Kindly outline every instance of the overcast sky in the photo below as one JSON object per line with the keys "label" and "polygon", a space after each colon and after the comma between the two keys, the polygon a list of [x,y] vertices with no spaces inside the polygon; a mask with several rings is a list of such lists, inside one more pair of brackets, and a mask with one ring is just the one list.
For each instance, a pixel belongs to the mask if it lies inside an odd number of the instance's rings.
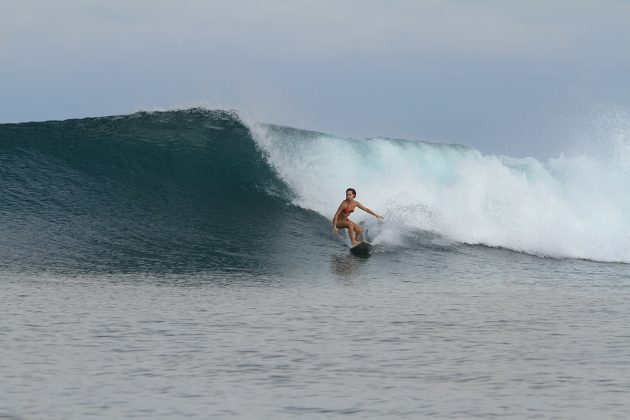
{"label": "overcast sky", "polygon": [[238,109],[246,118],[316,130],[349,137],[383,136],[467,144],[488,152],[542,156],[556,154],[565,142],[605,114],[627,115],[630,110],[630,0],[511,1],[507,0],[380,0],[238,0],[212,1],[190,0],[58,1],[0,0],[0,122],[12,122],[123,114],[141,110],[173,109],[199,105]]}

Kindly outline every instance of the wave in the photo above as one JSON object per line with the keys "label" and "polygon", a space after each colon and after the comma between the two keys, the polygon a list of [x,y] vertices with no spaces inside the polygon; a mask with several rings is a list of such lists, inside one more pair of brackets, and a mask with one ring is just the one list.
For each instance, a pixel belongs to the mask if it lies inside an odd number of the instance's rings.
{"label": "wave", "polygon": [[0,125],[0,269],[17,271],[110,272],[240,271],[272,274],[288,270],[303,271],[317,260],[325,261],[341,243],[330,239],[330,221],[348,186],[358,190],[358,200],[387,218],[381,225],[360,212],[353,214],[354,221],[363,221],[370,229],[372,240],[386,250],[395,247],[420,248],[428,246],[425,239],[505,248],[535,255],[609,261],[630,262],[629,156],[622,141],[617,152],[605,159],[587,155],[561,156],[544,162],[529,158],[520,159],[483,154],[471,147],[382,138],[349,139],[277,125],[244,123],[237,113],[221,110],[192,109],[84,119]]}
{"label": "wave", "polygon": [[249,130],[233,112],[192,109],[184,111],[161,112],[76,120],[0,125],[0,187],[3,193],[0,203],[0,247],[1,263],[5,269],[46,269],[68,271],[234,270],[263,265],[258,251],[277,217],[281,219],[291,193],[268,165],[249,134]]}

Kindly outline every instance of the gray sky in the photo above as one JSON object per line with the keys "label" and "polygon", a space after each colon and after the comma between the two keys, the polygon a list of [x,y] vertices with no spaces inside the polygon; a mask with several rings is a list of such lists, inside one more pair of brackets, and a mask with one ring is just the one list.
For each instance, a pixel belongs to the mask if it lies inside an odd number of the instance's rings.
{"label": "gray sky", "polygon": [[630,0],[513,1],[471,0],[384,1],[365,0],[291,0],[169,1],[150,0],[69,1],[0,0],[0,122],[11,122],[120,114],[138,111],[198,106],[238,108],[244,116],[258,121],[278,123],[352,137],[384,136],[468,144],[489,152],[517,155],[550,156],[562,150],[573,137],[581,137],[603,113],[630,113]]}

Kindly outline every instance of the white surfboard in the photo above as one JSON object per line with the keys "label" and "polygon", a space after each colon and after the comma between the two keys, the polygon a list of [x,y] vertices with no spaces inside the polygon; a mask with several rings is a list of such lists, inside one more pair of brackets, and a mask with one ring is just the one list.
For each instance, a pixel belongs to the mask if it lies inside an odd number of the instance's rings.
{"label": "white surfboard", "polygon": [[370,243],[366,241],[362,241],[350,248],[350,252],[356,255],[369,255],[370,252],[373,247],[374,246]]}

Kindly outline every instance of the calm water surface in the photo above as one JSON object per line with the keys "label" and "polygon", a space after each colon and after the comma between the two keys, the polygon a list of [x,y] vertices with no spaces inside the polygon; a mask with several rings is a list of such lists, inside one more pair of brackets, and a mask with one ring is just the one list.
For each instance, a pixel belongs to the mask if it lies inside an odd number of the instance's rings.
{"label": "calm water surface", "polygon": [[458,252],[415,255],[412,264],[396,264],[410,255],[378,252],[369,259],[350,258],[343,251],[323,259],[309,271],[273,277],[247,274],[145,275],[78,276],[3,274],[1,300],[0,417],[32,419],[104,417],[109,418],[338,418],[459,418],[490,417],[531,418],[625,418],[630,410],[630,283],[625,265],[544,259],[496,250],[471,247]]}

